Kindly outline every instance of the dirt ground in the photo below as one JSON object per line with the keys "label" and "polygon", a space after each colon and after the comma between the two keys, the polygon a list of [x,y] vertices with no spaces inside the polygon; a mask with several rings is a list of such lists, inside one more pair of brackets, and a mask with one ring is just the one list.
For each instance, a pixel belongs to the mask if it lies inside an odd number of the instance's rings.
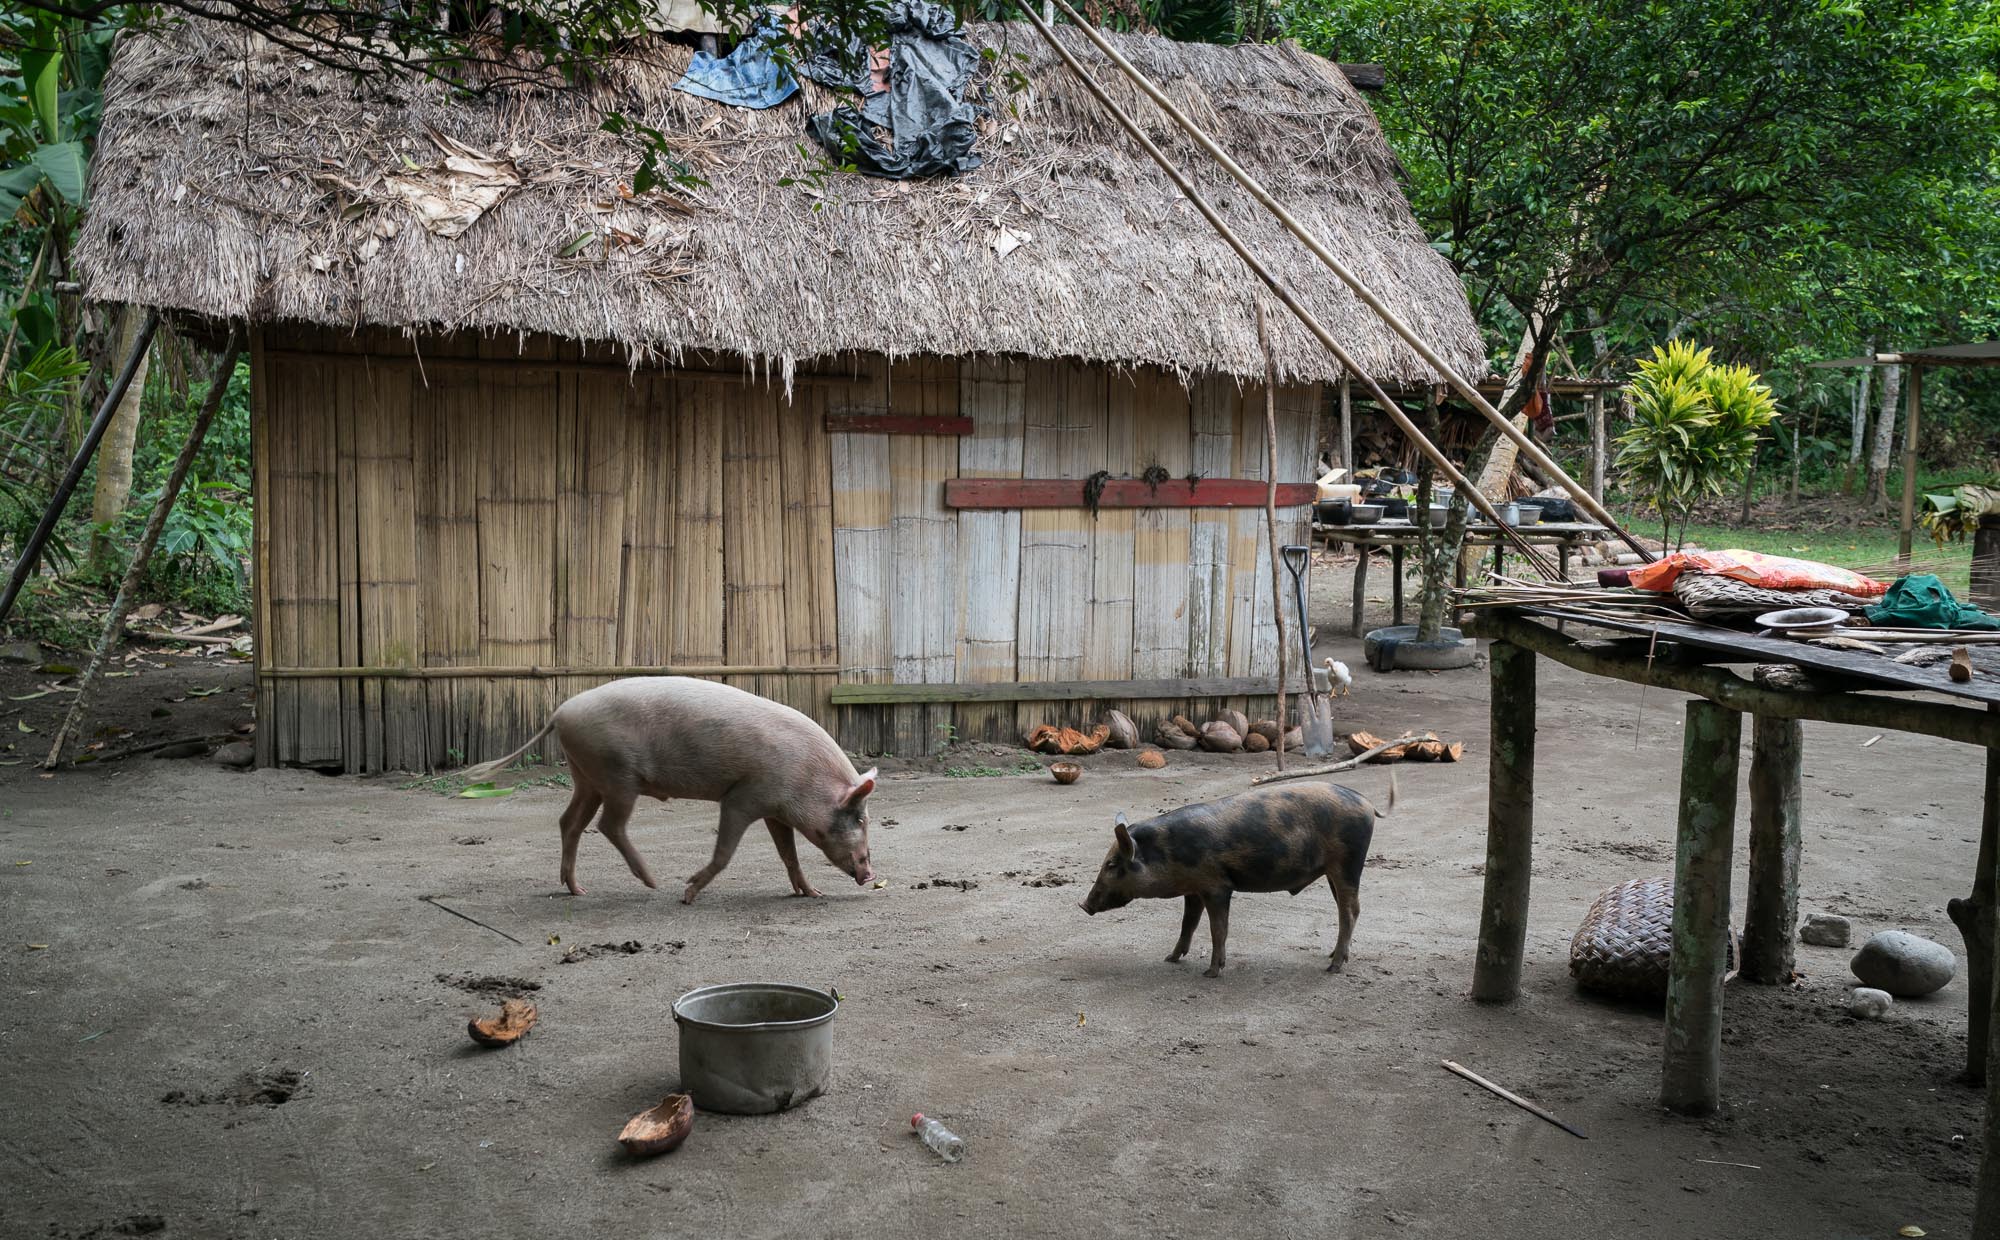
{"label": "dirt ground", "polygon": [[[1671,871],[1680,701],[1543,666],[1535,891],[1524,999],[1492,1010],[1466,999],[1481,886],[1487,718],[1484,675],[1367,673],[1354,645],[1328,642],[1357,676],[1336,721],[1377,732],[1417,725],[1468,743],[1463,764],[1398,767],[1400,804],[1378,828],[1348,972],[1323,973],[1336,919],[1329,892],[1238,899],[1224,976],[1205,980],[1206,934],[1184,964],[1166,965],[1179,908],[1153,901],[1087,919],[1075,906],[1105,850],[1111,821],[1239,790],[1269,759],[1176,754],[1160,773],[1105,754],[1069,789],[1038,776],[949,777],[950,765],[1007,765],[988,752],[893,770],[872,802],[881,890],[861,890],[811,855],[824,900],[792,900],[774,852],[756,836],[694,907],[638,885],[597,835],[584,841],[581,899],[557,886],[556,786],[493,800],[448,799],[410,778],[352,779],[136,757],[43,776],[28,764],[0,769],[0,1157],[0,1236],[178,1236],[1102,1236],[1887,1237],[1909,1223],[1946,1238],[1968,1228],[1981,1095],[1954,1080],[1964,1055],[1964,978],[1871,1024],[1843,1015],[1847,952],[1802,946],[1796,987],[1730,986],[1722,1115],[1697,1122],[1658,1109],[1659,1013],[1579,997],[1565,973],[1566,945],[1592,895],[1613,881]],[[1943,903],[1967,890],[1976,847],[1978,763],[1960,747],[1809,724],[1802,910],[1846,913],[1860,934],[1903,926],[1960,950]],[[829,1094],[775,1118],[700,1117],[686,1146],[656,1161],[628,1161],[614,1134],[678,1078],[670,1000],[695,985],[752,978],[837,986],[836,1066]],[[246,723],[248,671],[198,664],[120,681],[132,745]],[[714,808],[677,802],[637,816],[632,834],[669,886],[706,860]],[[513,1049],[477,1051],[463,1024],[513,988],[541,1005],[541,1025]],[[1580,1141],[1440,1070],[1448,1057],[1537,1100],[1590,1135]],[[913,1110],[937,1115],[967,1140],[965,1161],[943,1166],[909,1134]],[[52,727],[53,701],[0,702],[0,727]],[[1345,779],[1380,799],[1388,772],[1372,767]],[[18,667],[0,676],[10,698],[38,679]],[[519,940],[448,915],[428,895]]]}

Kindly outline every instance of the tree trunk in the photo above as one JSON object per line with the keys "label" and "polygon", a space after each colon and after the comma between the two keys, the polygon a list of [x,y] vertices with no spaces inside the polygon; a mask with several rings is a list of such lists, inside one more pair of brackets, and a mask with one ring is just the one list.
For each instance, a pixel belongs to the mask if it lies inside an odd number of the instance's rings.
{"label": "tree trunk", "polygon": [[[118,404],[99,451],[91,519],[94,526],[90,549],[90,562],[94,571],[104,571],[114,538],[105,529],[123,514],[132,486],[133,453],[150,360],[150,353],[141,359],[132,382]],[[129,305],[121,313],[114,356],[121,356],[129,350],[144,313]]]}
{"label": "tree trunk", "polygon": [[1879,407],[1868,467],[1868,494],[1872,505],[1880,511],[1887,511],[1889,504],[1886,482],[1897,419],[1897,412],[1902,376],[1902,366],[1888,366],[1883,368]]}
{"label": "tree trunk", "polygon": [[[1868,403],[1873,367],[1861,367],[1852,395],[1850,448],[1846,472],[1841,490],[1851,492],[1859,479],[1861,462],[1868,432]],[[1869,341],[1864,347],[1867,355],[1872,357],[1874,350],[1873,342]]]}

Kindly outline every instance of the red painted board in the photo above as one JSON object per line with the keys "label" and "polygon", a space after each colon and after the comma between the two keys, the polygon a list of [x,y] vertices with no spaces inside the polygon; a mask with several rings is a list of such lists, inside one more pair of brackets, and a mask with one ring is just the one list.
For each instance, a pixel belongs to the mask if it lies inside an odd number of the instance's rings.
{"label": "red painted board", "polygon": [[[1138,479],[1107,479],[1098,500],[1099,508],[1263,508],[1267,497],[1267,482],[1254,479],[1203,479],[1192,484],[1185,479],[1172,479],[1153,485]],[[945,482],[945,506],[956,509],[1085,508],[1084,481],[1080,479],[952,479]],[[1293,508],[1312,504],[1318,496],[1314,484],[1280,483],[1275,490],[1278,507]]]}
{"label": "red painted board", "polygon": [[825,429],[830,433],[862,433],[904,435],[934,435],[967,436],[974,433],[974,420],[970,417],[952,416],[876,415],[828,414],[825,420]]}

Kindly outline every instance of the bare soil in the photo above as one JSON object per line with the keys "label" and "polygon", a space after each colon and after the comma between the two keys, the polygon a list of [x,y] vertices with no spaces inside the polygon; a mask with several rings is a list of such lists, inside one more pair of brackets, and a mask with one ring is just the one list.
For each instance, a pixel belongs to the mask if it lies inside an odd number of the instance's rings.
{"label": "bare soil", "polygon": [[[1344,640],[1322,645],[1356,670],[1336,722],[1377,732],[1420,727],[1468,744],[1461,764],[1398,765],[1398,809],[1378,826],[1348,971],[1324,973],[1336,919],[1326,890],[1237,900],[1226,972],[1204,980],[1205,935],[1185,963],[1166,965],[1180,910],[1155,901],[1087,919],[1074,905],[1107,848],[1110,822],[1240,790],[1271,758],[1176,753],[1156,772],[1120,752],[1091,757],[1073,788],[1036,774],[954,779],[944,769],[1013,765],[978,755],[892,766],[875,800],[874,859],[888,886],[861,890],[809,855],[825,899],[791,899],[778,859],[758,835],[693,907],[677,903],[678,880],[707,859],[715,808],[683,801],[640,813],[632,832],[666,884],[647,891],[594,834],[580,859],[592,894],[570,898],[556,882],[558,787],[480,801],[442,797],[415,780],[222,770],[205,761],[102,761],[45,777],[30,764],[0,771],[0,1160],[0,1236],[196,1236],[1170,1236],[1817,1237],[1966,1233],[1982,1096],[1955,1079],[1964,1057],[1964,978],[1871,1024],[1844,1015],[1848,951],[1801,946],[1795,985],[1729,987],[1722,1115],[1689,1121],[1659,1111],[1660,1013],[1580,996],[1566,975],[1566,945],[1591,898],[1607,884],[1671,870],[1681,701],[1543,667],[1537,850],[1524,998],[1497,1010],[1466,999],[1483,870],[1487,707],[1482,673],[1374,675]],[[1969,887],[1979,809],[1977,756],[1956,746],[1808,724],[1802,909],[1851,915],[1859,935],[1904,927],[1960,949],[1943,904]],[[700,1116],[685,1146],[650,1162],[625,1155],[616,1133],[678,1084],[671,999],[699,984],[751,978],[839,987],[831,1092],[778,1117]],[[134,742],[228,731],[248,718],[244,669],[203,667],[121,680]],[[484,1052],[467,1041],[465,1021],[525,993],[542,1018],[518,1045]],[[1581,1141],[1439,1069],[1448,1057],[1538,1101],[1590,1135]],[[944,1166],[910,1135],[920,1109],[966,1138],[965,1161]],[[1343,582],[1325,581],[1320,627],[1344,630]],[[1345,781],[1385,803],[1389,770],[1368,767]],[[40,728],[55,695],[8,708]],[[180,703],[163,699],[220,681],[228,692]]]}

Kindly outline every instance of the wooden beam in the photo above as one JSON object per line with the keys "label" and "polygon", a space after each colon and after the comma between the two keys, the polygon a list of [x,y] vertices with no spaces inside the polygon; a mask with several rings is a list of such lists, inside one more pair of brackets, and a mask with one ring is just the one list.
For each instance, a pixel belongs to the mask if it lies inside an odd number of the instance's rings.
{"label": "wooden beam", "polygon": [[[1171,479],[1154,484],[1138,479],[1106,479],[1095,506],[1099,508],[1262,508],[1267,500],[1267,483],[1261,479],[1201,479],[1197,481]],[[957,509],[1037,509],[1089,507],[1084,496],[1085,481],[1080,479],[958,479],[945,481],[945,506]],[[1311,483],[1280,483],[1276,489],[1276,506],[1288,509],[1314,504],[1318,489]]]}
{"label": "wooden beam", "polygon": [[1758,686],[1720,668],[1679,666],[1602,654],[1588,649],[1534,621],[1495,612],[1469,614],[1464,628],[1469,634],[1522,646],[1574,669],[1596,675],[1693,694],[1742,713],[1881,728],[1918,734],[1984,747],[2000,747],[2000,715],[1934,701],[1862,695],[1789,693]]}
{"label": "wooden beam", "polygon": [[1353,86],[1362,91],[1378,91],[1386,87],[1386,70],[1384,65],[1369,63],[1339,64],[1340,70]]}
{"label": "wooden beam", "polygon": [[830,433],[859,433],[863,434],[968,436],[974,433],[974,420],[970,417],[956,416],[885,415],[830,412],[825,419],[825,429]]}
{"label": "wooden beam", "polygon": [[1802,732],[1799,720],[1759,716],[1754,719],[1750,781],[1749,882],[1744,923],[1741,969],[1744,980],[1764,984],[1789,983],[1795,963],[1794,930],[1797,923],[1797,882],[1801,848]]}
{"label": "wooden beam", "polygon": [[1275,695],[1278,686],[1274,677],[1234,677],[1038,682],[950,683],[920,684],[846,683],[833,686],[830,698],[835,705],[850,705],[1075,700],[1088,699],[1166,699],[1252,695]]}
{"label": "wooden beam", "polygon": [[1661,1104],[1670,1111],[1692,1115],[1711,1114],[1719,1105],[1723,986],[1728,946],[1730,881],[1742,715],[1709,702],[1698,700],[1686,704],[1669,975],[1665,1022]]}
{"label": "wooden beam", "polygon": [[1496,640],[1489,649],[1491,746],[1487,851],[1483,901],[1472,991],[1475,1002],[1508,1003],[1518,997],[1524,952],[1532,860],[1533,780],[1536,716],[1535,654],[1522,646]]}

